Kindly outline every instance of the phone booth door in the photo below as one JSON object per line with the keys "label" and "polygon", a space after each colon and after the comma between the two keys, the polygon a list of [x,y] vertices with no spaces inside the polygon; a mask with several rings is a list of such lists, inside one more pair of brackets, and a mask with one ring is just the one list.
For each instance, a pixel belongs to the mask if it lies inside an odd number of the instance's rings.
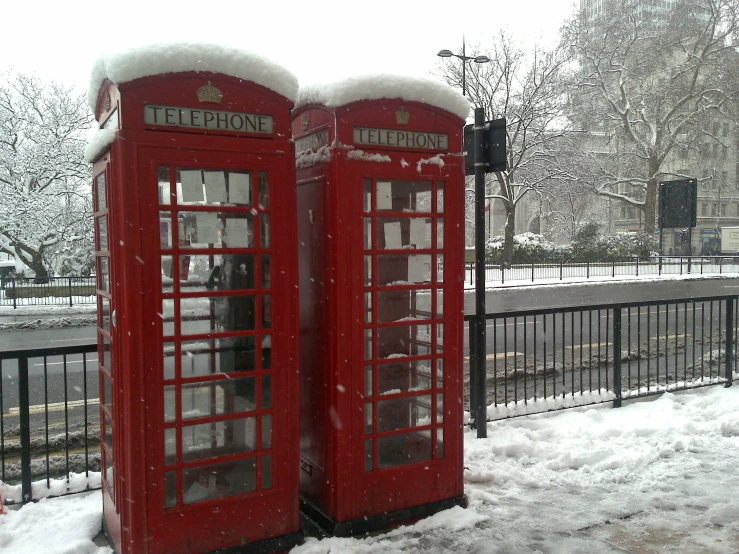
{"label": "phone booth door", "polygon": [[296,498],[288,484],[295,473],[289,463],[290,440],[277,440],[289,435],[288,416],[290,397],[287,385],[289,322],[282,315],[290,300],[272,293],[285,288],[289,265],[274,232],[284,232],[287,216],[272,208],[284,181],[281,154],[246,155],[238,152],[180,152],[176,150],[143,148],[139,149],[141,194],[143,237],[156,237],[144,245],[144,332],[151,325],[144,352],[150,374],[146,387],[148,492],[149,526],[154,551],[178,551],[169,539],[176,534],[181,545],[207,547],[210,535],[234,534],[243,543],[288,532]]}
{"label": "phone booth door", "polygon": [[[457,368],[458,346],[445,351],[445,331],[458,332],[461,309],[454,294],[445,294],[449,287],[460,285],[446,281],[444,269],[444,243],[447,209],[457,209],[447,203],[445,170],[437,171],[435,177],[418,176],[414,161],[410,161],[411,170],[405,179],[392,179],[367,171],[355,190],[362,191],[362,233],[353,239],[355,250],[361,252],[362,261],[355,256],[356,267],[363,268],[363,278],[353,280],[360,317],[354,317],[362,344],[355,343],[355,359],[364,360],[364,379],[358,380],[360,389],[353,397],[364,405],[353,412],[363,415],[357,422],[361,443],[356,446],[364,455],[354,473],[362,476],[359,494],[374,513],[390,512],[410,506],[432,503],[461,495],[458,479],[460,456],[457,434],[447,426],[456,421],[457,377],[447,369]],[[355,510],[354,520],[366,515]]]}

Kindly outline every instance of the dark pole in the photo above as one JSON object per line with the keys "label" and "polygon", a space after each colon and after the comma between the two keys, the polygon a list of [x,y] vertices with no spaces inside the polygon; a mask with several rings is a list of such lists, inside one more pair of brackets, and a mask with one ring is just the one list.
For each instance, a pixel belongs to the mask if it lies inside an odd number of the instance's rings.
{"label": "dark pole", "polygon": [[485,225],[484,209],[485,197],[485,168],[483,148],[484,135],[485,115],[483,108],[474,108],[474,130],[475,204],[475,249],[476,253],[475,268],[476,313],[475,318],[477,330],[477,340],[475,346],[475,360],[478,380],[475,420],[478,438],[487,438],[486,413],[487,402],[486,387],[486,346],[485,297],[485,265],[484,261]]}
{"label": "dark pole", "polygon": [[463,36],[463,48],[461,60],[462,60],[462,82],[463,96],[466,96],[466,64],[467,58],[466,60],[465,43]]}
{"label": "dark pole", "polygon": [[658,190],[659,194],[658,200],[659,204],[659,214],[658,214],[660,234],[659,243],[659,262],[658,273],[661,275],[662,266],[664,253],[663,244],[664,231],[663,220],[663,206],[662,204],[664,195],[661,183]]}

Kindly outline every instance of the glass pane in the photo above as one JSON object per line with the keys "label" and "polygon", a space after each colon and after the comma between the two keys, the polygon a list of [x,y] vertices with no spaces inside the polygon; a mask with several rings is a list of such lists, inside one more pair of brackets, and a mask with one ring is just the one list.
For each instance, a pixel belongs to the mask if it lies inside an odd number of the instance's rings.
{"label": "glass pane", "polygon": [[261,248],[268,249],[270,248],[271,241],[270,236],[270,218],[269,214],[264,213],[259,216],[260,222],[260,244]]}
{"label": "glass pane", "polygon": [[262,377],[262,409],[266,410],[272,408],[272,395],[271,378],[270,374]]}
{"label": "glass pane", "polygon": [[426,395],[407,398],[399,398],[378,402],[378,432],[384,432],[393,431],[413,427],[431,425],[431,395]]}
{"label": "glass pane", "polygon": [[180,307],[181,335],[219,333],[235,331],[255,330],[255,307],[256,301],[254,296],[238,295],[240,296],[217,296],[193,298],[184,298],[180,300]]}
{"label": "glass pane", "polygon": [[272,329],[272,295],[263,295],[262,298],[263,305],[262,310],[262,329]]}
{"label": "glass pane", "polygon": [[176,429],[172,428],[168,428],[164,430],[165,452],[165,465],[172,465],[176,463],[176,446],[177,448],[176,439]]}
{"label": "glass pane", "polygon": [[157,169],[159,205],[170,205],[171,200],[170,181],[170,170],[169,166],[159,166]]}
{"label": "glass pane", "polygon": [[261,209],[265,209],[269,207],[269,198],[268,173],[261,170],[258,174],[259,181],[258,186],[258,190],[259,206]]}
{"label": "glass pane", "polygon": [[373,440],[368,438],[365,442],[365,471],[372,471],[374,466],[373,453]]}
{"label": "glass pane", "polygon": [[417,290],[404,290],[378,291],[377,312],[377,320],[379,323],[386,322],[393,322],[415,320],[424,320],[432,318],[431,297],[431,290]]}
{"label": "glass pane", "polygon": [[216,422],[187,426],[182,428],[182,461],[185,463],[207,459],[251,452],[255,450],[256,442],[256,419],[252,417],[243,419]]}
{"label": "glass pane", "polygon": [[182,385],[182,419],[189,419],[249,412],[256,410],[256,393],[254,376],[242,378],[219,380],[214,382]]}
{"label": "glass pane", "polygon": [[175,367],[176,345],[173,343],[163,343],[163,376],[164,380],[173,380],[175,377]]}
{"label": "glass pane", "polygon": [[110,299],[103,296],[99,296],[100,308],[100,319],[99,326],[110,335]]}
{"label": "glass pane", "polygon": [[371,218],[364,218],[363,221],[364,245],[364,250],[372,250],[372,222]]}
{"label": "glass pane", "polygon": [[372,184],[372,179],[363,179],[363,186],[364,187],[363,194],[363,209],[364,213],[372,211],[371,208]]}
{"label": "glass pane", "polygon": [[376,227],[377,237],[377,249],[429,249],[432,247],[431,238],[432,220],[419,218],[378,218]]}
{"label": "glass pane", "polygon": [[444,457],[444,430],[440,428],[436,430],[437,438],[437,455],[436,457],[440,459]]}
{"label": "glass pane", "polygon": [[403,465],[427,461],[432,460],[432,447],[430,431],[421,431],[380,438],[378,440],[378,468],[381,469]]}
{"label": "glass pane", "polygon": [[436,279],[439,284],[444,282],[444,255],[436,255],[437,263],[437,277]]}
{"label": "glass pane", "polygon": [[103,394],[102,403],[105,408],[107,408],[108,412],[112,414],[112,385],[111,381],[105,373],[100,373],[103,380]]}
{"label": "glass pane", "polygon": [[113,446],[113,432],[112,423],[109,417],[105,414],[104,421],[104,442],[110,453],[114,455]]}
{"label": "glass pane", "polygon": [[175,471],[165,472],[165,508],[171,508],[176,507],[177,501],[177,477]]}
{"label": "glass pane", "polygon": [[256,458],[247,459],[187,469],[183,470],[183,499],[185,504],[190,504],[254,492],[256,491]]}
{"label": "glass pane", "polygon": [[436,248],[442,249],[444,246],[444,219],[437,219],[437,243]]}
{"label": "glass pane", "polygon": [[367,323],[372,323],[373,319],[372,306],[372,295],[371,291],[364,294],[364,308],[365,316],[364,321]]}
{"label": "glass pane", "polygon": [[108,292],[110,291],[109,282],[109,258],[105,256],[98,257],[99,263],[99,270],[98,287],[101,291]]}
{"label": "glass pane", "polygon": [[364,286],[372,286],[372,256],[364,256]]}
{"label": "glass pane", "polygon": [[378,180],[376,186],[377,192],[376,205],[376,211],[413,212],[431,212],[431,199],[432,183],[425,181],[382,181]]}
{"label": "glass pane", "polygon": [[437,382],[436,384],[437,388],[443,388],[444,384],[444,360],[438,358],[436,363],[437,367],[436,378]]}
{"label": "glass pane", "polygon": [[107,220],[107,216],[102,216],[97,218],[96,217],[98,235],[99,241],[99,251],[108,251],[108,243]]}
{"label": "glass pane", "polygon": [[159,224],[160,240],[160,249],[172,249],[173,239],[171,212],[160,212],[159,216],[160,218]]}
{"label": "glass pane", "polygon": [[404,393],[431,389],[431,360],[418,360],[407,362],[400,361],[393,363],[378,365],[378,395],[383,395]]}
{"label": "glass pane", "polygon": [[104,451],[103,452],[104,464],[105,470],[103,478],[112,497],[114,498],[114,466],[112,458]]}
{"label": "glass pane", "polygon": [[444,311],[444,300],[443,302],[444,295],[443,290],[437,288],[436,295],[436,313],[439,318],[443,317]]}
{"label": "glass pane", "polygon": [[105,174],[103,173],[98,175],[96,179],[97,191],[96,190],[97,198],[97,211],[101,211],[106,209],[107,201],[106,195],[106,191]]}
{"label": "glass pane", "polygon": [[261,345],[262,349],[262,364],[261,369],[263,370],[272,369],[272,339],[271,335],[265,335],[262,339]]}
{"label": "glass pane", "polygon": [[250,254],[224,255],[206,255],[180,256],[179,273],[181,292],[194,292],[240,290],[250,290],[255,288],[255,256]]}
{"label": "glass pane", "polygon": [[161,257],[161,270],[162,292],[165,293],[172,293],[174,290],[174,279],[172,278],[173,272],[173,257],[168,255]]}
{"label": "glass pane", "polygon": [[242,213],[188,212],[179,212],[178,217],[179,244],[181,248],[254,248],[254,215],[250,213],[246,214]]}
{"label": "glass pane", "polygon": [[163,336],[172,336],[175,334],[174,317],[174,313],[175,299],[162,299],[162,310],[159,316],[162,320],[163,328]]}
{"label": "glass pane", "polygon": [[263,289],[271,289],[271,265],[270,256],[262,256],[262,283],[261,285]]}
{"label": "glass pane", "polygon": [[201,341],[187,341],[182,343],[181,369],[183,378],[248,371],[256,370],[256,336],[219,339],[213,339]]}
{"label": "glass pane", "polygon": [[226,171],[226,184],[228,195],[228,203],[233,205],[242,206],[251,206],[253,202],[252,182],[251,171]]}
{"label": "glass pane", "polygon": [[365,434],[371,434],[373,431],[373,407],[372,403],[364,403],[365,423]]}
{"label": "glass pane", "polygon": [[407,356],[427,356],[431,354],[431,325],[417,325],[413,326],[398,326],[378,328],[378,359],[399,358]]}
{"label": "glass pane", "polygon": [[262,423],[262,449],[267,450],[272,448],[272,415],[267,415],[261,417]]}
{"label": "glass pane", "polygon": [[169,386],[164,386],[164,422],[174,422],[176,418],[176,398],[175,385]]}
{"label": "glass pane", "polygon": [[113,371],[111,360],[111,342],[107,337],[103,336],[102,339],[102,343],[103,357],[101,363],[106,370],[112,375]]}
{"label": "glass pane", "polygon": [[411,255],[401,254],[394,254],[392,255],[383,255],[377,256],[377,284],[390,286],[395,285],[405,285],[417,283],[431,283],[431,264],[432,256],[427,254],[415,254]]}
{"label": "glass pane", "polygon": [[438,182],[437,185],[437,213],[444,213],[444,182]]}
{"label": "glass pane", "polygon": [[267,490],[271,489],[273,485],[272,472],[272,455],[266,455],[261,458],[262,462],[262,490]]}
{"label": "glass pane", "polygon": [[445,395],[441,394],[436,395],[437,401],[437,415],[436,424],[440,424],[444,422],[444,396]]}
{"label": "glass pane", "polygon": [[365,329],[364,333],[365,355],[365,360],[371,360],[373,357],[373,333],[372,329]]}
{"label": "glass pane", "polygon": [[365,391],[364,395],[368,398],[373,396],[373,366],[369,365],[365,367]]}
{"label": "glass pane", "polygon": [[205,205],[205,198],[203,182],[203,173],[201,169],[183,168],[176,168],[176,183],[177,203],[181,205]]}
{"label": "glass pane", "polygon": [[444,349],[444,324],[439,324],[436,326],[437,334],[436,340],[437,342],[436,353],[442,353]]}

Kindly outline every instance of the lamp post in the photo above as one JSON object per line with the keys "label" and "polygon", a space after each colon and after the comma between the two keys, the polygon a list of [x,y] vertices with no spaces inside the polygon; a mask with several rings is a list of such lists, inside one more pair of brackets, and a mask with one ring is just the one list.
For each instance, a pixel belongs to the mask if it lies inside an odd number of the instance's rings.
{"label": "lamp post", "polygon": [[465,42],[463,37],[463,43],[462,54],[455,54],[449,50],[445,49],[438,52],[437,56],[444,58],[455,57],[462,60],[462,91],[464,96],[466,96],[466,64],[469,60],[479,64],[487,63],[491,61],[487,56],[466,56],[465,47]]}

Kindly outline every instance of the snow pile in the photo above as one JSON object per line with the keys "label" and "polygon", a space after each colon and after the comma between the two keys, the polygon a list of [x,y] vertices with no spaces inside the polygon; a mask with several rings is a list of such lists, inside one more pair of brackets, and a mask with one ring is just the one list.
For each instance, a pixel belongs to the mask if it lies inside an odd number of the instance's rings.
{"label": "snow pile", "polygon": [[417,171],[420,175],[423,165],[435,165],[439,167],[439,168],[443,168],[445,164],[439,153],[435,156],[427,159],[422,159],[417,162]]}
{"label": "snow pile", "polygon": [[96,109],[99,91],[106,78],[118,85],[141,78],[156,75],[191,71],[220,73],[256,83],[295,102],[298,91],[297,78],[285,68],[260,55],[226,46],[216,44],[189,42],[164,43],[134,48],[117,53],[103,56],[94,62],[88,92],[88,100],[93,113]]}
{"label": "snow pile", "polygon": [[383,163],[390,163],[391,159],[388,155],[374,154],[369,154],[361,150],[352,150],[348,152],[347,157],[348,159],[374,162]]}
{"label": "snow pile", "polygon": [[334,108],[363,100],[396,99],[419,102],[445,110],[463,119],[468,118],[470,107],[469,102],[459,91],[444,83],[424,78],[384,74],[369,74],[349,78],[329,84],[318,84],[301,87],[295,109],[307,105],[316,104]]}
{"label": "snow pile", "polygon": [[330,161],[331,157],[331,146],[322,146],[315,152],[312,150],[304,150],[296,153],[296,169],[300,169],[305,167],[309,167],[321,163]]}
{"label": "snow pile", "polygon": [[99,158],[101,154],[108,150],[110,145],[115,141],[117,129],[100,129],[90,138],[85,148],[84,153],[85,160],[90,163],[92,163]]}

